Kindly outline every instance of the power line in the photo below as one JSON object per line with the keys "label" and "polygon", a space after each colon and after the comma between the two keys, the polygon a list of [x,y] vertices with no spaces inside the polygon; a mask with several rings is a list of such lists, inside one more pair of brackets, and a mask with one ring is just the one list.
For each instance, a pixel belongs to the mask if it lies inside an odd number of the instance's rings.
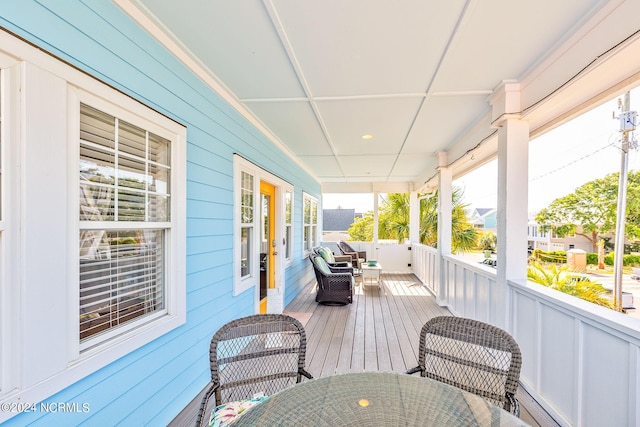
{"label": "power line", "polygon": [[570,166],[586,159],[614,145],[616,142],[612,142],[592,152],[577,159],[557,168],[529,180],[529,182],[532,182],[547,176],[555,173]]}

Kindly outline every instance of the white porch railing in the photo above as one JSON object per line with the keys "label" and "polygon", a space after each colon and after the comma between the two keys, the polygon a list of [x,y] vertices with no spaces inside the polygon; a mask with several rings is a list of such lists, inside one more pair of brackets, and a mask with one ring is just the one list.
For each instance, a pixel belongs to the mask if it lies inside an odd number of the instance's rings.
{"label": "white porch railing", "polygon": [[[519,343],[523,354],[522,383],[529,393],[562,424],[581,426],[640,426],[640,320],[604,308],[526,281],[521,283],[509,282],[507,302],[508,321],[507,328]],[[443,261],[444,281],[444,295],[440,294],[437,251],[430,247],[414,244],[412,248],[414,272],[437,297],[440,303],[445,304],[456,314],[492,323],[496,310],[492,305],[494,288],[498,288],[493,268],[470,264],[467,260],[454,256],[445,256]]]}
{"label": "white porch railing", "polygon": [[[383,267],[383,272],[398,272],[407,273],[412,272],[411,261],[412,263],[412,252],[411,254],[412,245],[408,244],[400,244],[393,242],[378,242],[375,246],[373,242],[360,242],[348,241],[349,245],[355,250],[360,251],[366,251],[368,259],[375,259],[379,261]],[[336,254],[340,254],[336,242],[321,242],[321,245],[330,248]]]}

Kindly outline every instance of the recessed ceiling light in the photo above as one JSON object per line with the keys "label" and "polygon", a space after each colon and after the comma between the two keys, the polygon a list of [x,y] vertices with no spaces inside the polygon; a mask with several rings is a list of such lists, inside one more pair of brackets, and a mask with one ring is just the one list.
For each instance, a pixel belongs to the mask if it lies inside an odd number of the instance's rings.
{"label": "recessed ceiling light", "polygon": [[373,135],[369,134],[365,134],[360,137],[364,140],[369,140],[373,139]]}

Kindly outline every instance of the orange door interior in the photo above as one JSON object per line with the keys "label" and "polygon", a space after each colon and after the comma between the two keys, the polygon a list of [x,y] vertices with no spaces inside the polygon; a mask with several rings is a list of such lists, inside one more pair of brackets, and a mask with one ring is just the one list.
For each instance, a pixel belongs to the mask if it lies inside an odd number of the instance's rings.
{"label": "orange door interior", "polygon": [[261,204],[261,237],[260,272],[260,313],[266,313],[267,307],[267,288],[275,288],[274,252],[275,236],[275,187],[263,181],[260,182]]}

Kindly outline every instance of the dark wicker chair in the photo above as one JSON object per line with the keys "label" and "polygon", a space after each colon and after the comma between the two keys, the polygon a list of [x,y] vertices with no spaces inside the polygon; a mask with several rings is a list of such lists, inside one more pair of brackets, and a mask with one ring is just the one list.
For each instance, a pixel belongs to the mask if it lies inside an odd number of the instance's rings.
{"label": "dark wicker chair", "polygon": [[337,245],[342,254],[345,255],[351,256],[353,266],[359,270],[361,269],[361,264],[367,261],[366,251],[357,251],[350,246],[349,244],[344,241],[340,241]]}
{"label": "dark wicker chair", "polygon": [[252,398],[260,394],[267,396],[301,381],[302,377],[313,378],[305,369],[306,345],[306,333],[301,323],[294,318],[281,314],[257,314],[234,320],[224,325],[213,335],[210,345],[210,357],[211,383],[201,403],[196,423],[198,427],[208,423],[213,406],[209,404],[210,398],[215,395],[215,407],[228,402]]}
{"label": "dark wicker chair", "polygon": [[351,256],[346,255],[342,255],[336,256],[330,249],[326,247],[319,246],[312,249],[314,253],[323,257],[329,266],[334,267],[352,267],[352,260]]}
{"label": "dark wicker chair", "polygon": [[316,296],[316,302],[328,305],[342,305],[352,303],[353,299],[353,289],[354,285],[353,268],[347,267],[333,267],[329,266],[322,256],[312,253],[309,258],[313,266],[317,281],[318,290]]}
{"label": "dark wicker chair", "polygon": [[491,325],[472,319],[448,316],[440,316],[429,320],[421,329],[419,348],[419,365],[406,373],[411,374],[420,372],[421,376],[431,378],[457,387],[480,396],[514,414],[519,417],[519,404],[515,396],[518,385],[522,360],[518,344],[506,331]]}

